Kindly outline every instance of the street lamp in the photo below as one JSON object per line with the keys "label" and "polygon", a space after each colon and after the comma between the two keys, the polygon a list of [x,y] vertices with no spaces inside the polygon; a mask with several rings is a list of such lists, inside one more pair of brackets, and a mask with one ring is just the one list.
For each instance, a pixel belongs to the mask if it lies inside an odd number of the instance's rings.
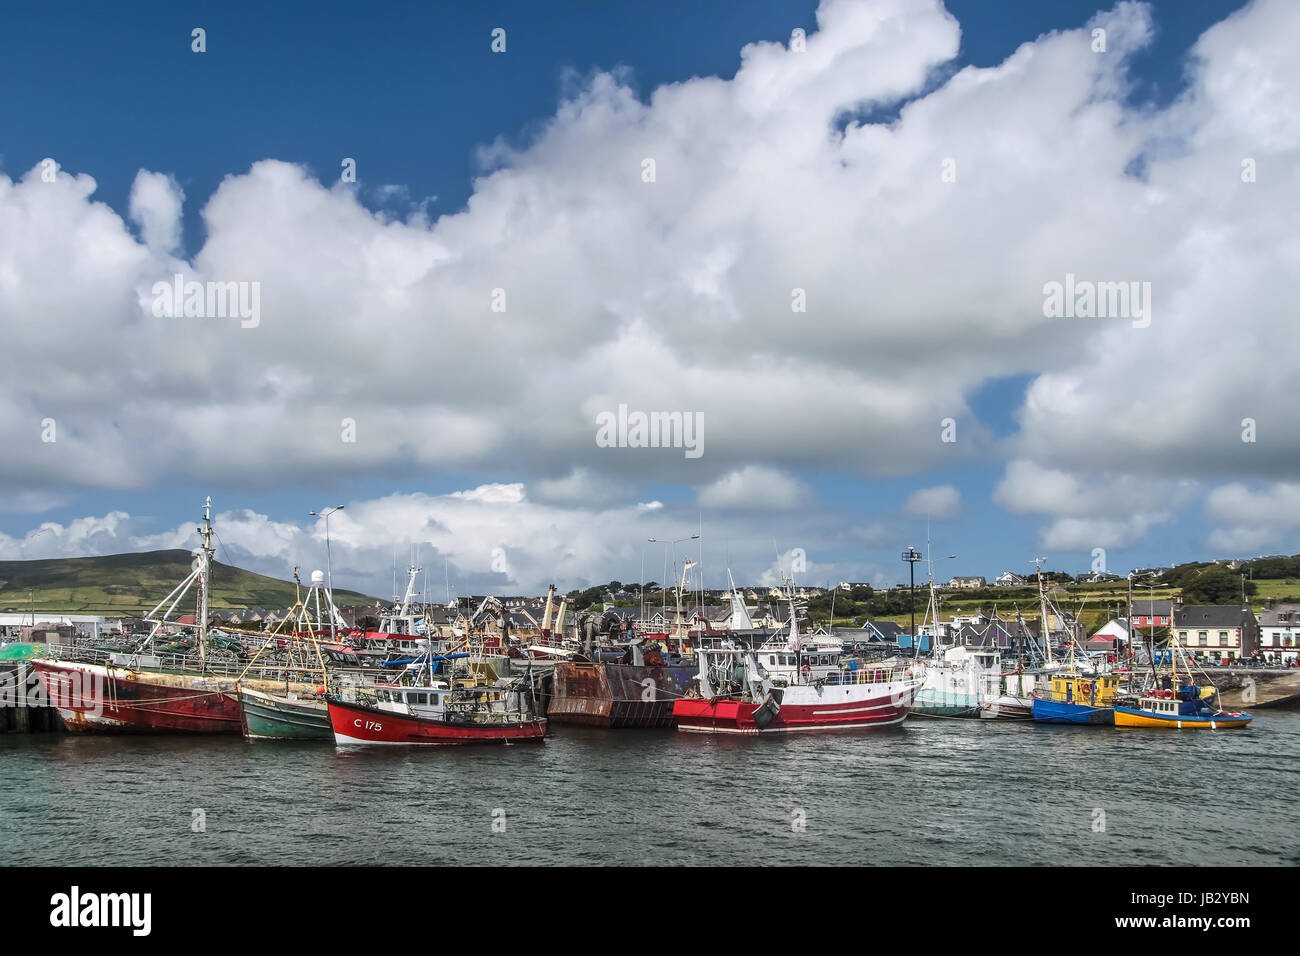
{"label": "street lamp", "polygon": [[1158,576],[1160,572],[1153,570],[1145,571],[1131,571],[1128,576],[1129,592],[1129,623],[1130,633],[1134,628],[1132,605],[1132,591],[1134,578],[1148,577],[1152,579],[1148,582],[1149,596],[1149,602],[1148,611],[1151,618],[1151,626],[1149,642],[1149,653],[1153,676],[1153,680],[1156,679],[1155,647],[1155,624],[1156,616],[1154,610],[1154,577]]}
{"label": "street lamp", "polygon": [[327,587],[329,594],[330,621],[331,637],[332,642],[336,642],[335,617],[332,590],[332,563],[330,549],[329,528],[328,519],[333,513],[344,509],[344,505],[339,505],[320,512],[312,511],[309,516],[324,517],[327,548]]}
{"label": "street lamp", "polygon": [[[665,544],[665,572],[667,572],[667,561],[670,545],[672,550],[672,563],[674,578],[676,573],[675,545],[690,540],[700,539],[699,533],[668,542],[659,542],[655,537],[647,538],[648,542]],[[677,589],[677,626],[680,627],[681,619],[681,596],[680,585]],[[666,593],[664,597],[666,602]]]}

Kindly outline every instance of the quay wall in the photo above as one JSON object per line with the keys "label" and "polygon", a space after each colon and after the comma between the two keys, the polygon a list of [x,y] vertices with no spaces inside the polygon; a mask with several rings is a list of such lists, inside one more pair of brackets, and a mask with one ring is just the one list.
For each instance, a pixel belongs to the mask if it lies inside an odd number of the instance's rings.
{"label": "quay wall", "polygon": [[30,691],[39,686],[40,680],[25,661],[7,661],[0,663],[0,685],[3,689],[3,698],[0,702],[0,733],[44,733],[65,731],[62,722],[54,710],[47,706],[29,706]]}

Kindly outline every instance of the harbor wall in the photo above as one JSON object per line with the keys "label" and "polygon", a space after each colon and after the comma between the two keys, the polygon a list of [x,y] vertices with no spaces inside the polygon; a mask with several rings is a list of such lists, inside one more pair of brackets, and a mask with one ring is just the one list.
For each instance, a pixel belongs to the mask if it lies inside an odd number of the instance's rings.
{"label": "harbor wall", "polygon": [[38,691],[40,679],[25,661],[0,661],[0,699],[0,733],[44,733],[65,731],[62,722],[53,708],[46,705],[32,706],[33,702],[44,698]]}
{"label": "harbor wall", "polygon": [[1219,670],[1209,669],[1209,678],[1219,690],[1222,706],[1234,710],[1276,707],[1300,707],[1300,669],[1265,669],[1233,667]]}

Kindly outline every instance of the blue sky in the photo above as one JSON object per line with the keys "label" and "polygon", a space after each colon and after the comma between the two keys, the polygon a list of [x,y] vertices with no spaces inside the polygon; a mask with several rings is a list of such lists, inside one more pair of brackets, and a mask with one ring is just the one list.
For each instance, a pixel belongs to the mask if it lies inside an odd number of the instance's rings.
{"label": "blue sky", "polygon": [[[179,257],[192,263],[208,238],[200,211],[228,177],[240,177],[265,158],[303,166],[322,184],[336,180],[341,156],[356,158],[361,182],[354,195],[369,211],[401,219],[422,205],[431,221],[465,210],[483,166],[477,151],[498,140],[526,154],[557,113],[598,74],[611,72],[646,104],[655,89],[699,77],[734,78],[746,43],[787,43],[793,26],[815,31],[817,3],[576,3],[398,4],[377,9],[356,4],[71,4],[55,9],[28,4],[8,12],[0,48],[0,172],[16,181],[49,155],[67,172],[94,176],[97,199],[126,220],[133,184],[141,168],[170,175],[185,195]],[[1034,555],[1049,553],[1051,566],[1086,571],[1092,556],[1084,547],[1043,548],[1043,513],[1014,513],[993,501],[1011,454],[1002,443],[1020,432],[1019,411],[1037,371],[1024,366],[1007,373],[995,369],[963,392],[972,420],[989,435],[979,453],[878,475],[813,455],[780,468],[805,487],[826,525],[883,524],[858,542],[813,540],[820,574],[904,574],[896,552],[909,545],[923,546],[925,517],[899,513],[910,492],[943,484],[957,488],[962,504],[957,514],[934,521],[935,549],[961,555],[951,572],[994,574],[1006,568],[1024,570]],[[307,510],[328,504],[414,493],[441,495],[487,483],[555,477],[550,465],[499,453],[461,462],[345,468],[305,466],[288,475],[250,463],[243,473],[213,481],[161,468],[156,480],[97,481],[83,473],[34,481],[16,469],[0,475],[13,510],[0,512],[0,531],[18,541],[40,524],[120,511],[131,514],[133,535],[157,534],[191,519],[201,495],[212,492],[221,507],[253,509],[274,521],[304,523]],[[1128,55],[1122,105],[1136,116],[1168,110],[1188,88],[1188,50],[1201,34],[1244,4],[1224,1],[1150,3],[1153,37]],[[993,67],[1051,30],[1077,30],[1107,6],[1083,2],[997,4],[952,0],[946,5],[962,27],[959,53],[932,70],[926,91],[942,86],[964,66]],[[1207,541],[1213,526],[1198,500],[1106,548],[1113,570],[1216,556]],[[716,528],[715,516],[694,502],[699,486],[680,477],[620,474],[630,500],[660,500],[679,521]],[[760,507],[747,514],[752,536],[732,522],[708,539],[711,552],[766,549],[752,559],[755,571],[769,564],[772,533]],[[48,492],[47,508],[13,507],[13,495]],[[191,53],[189,35],[195,25],[207,30],[207,53]],[[912,94],[884,105],[872,121],[893,120]],[[490,30],[507,28],[506,55],[490,51]],[[627,580],[636,545],[607,574]],[[375,328],[376,349],[389,347],[400,331]],[[777,535],[798,539],[798,521],[787,513]],[[352,570],[361,584],[371,579],[360,551]],[[1249,482],[1269,475],[1229,470],[1228,476]],[[755,441],[781,442],[755,422]],[[326,380],[335,370],[313,363],[309,372]],[[723,575],[719,560],[706,557],[710,577]],[[1098,471],[1114,467],[1103,455],[1093,461]],[[138,440],[122,426],[128,453]],[[912,372],[900,364],[894,370],[901,382]],[[887,442],[869,454],[891,456]],[[383,198],[380,186],[405,190]]]}

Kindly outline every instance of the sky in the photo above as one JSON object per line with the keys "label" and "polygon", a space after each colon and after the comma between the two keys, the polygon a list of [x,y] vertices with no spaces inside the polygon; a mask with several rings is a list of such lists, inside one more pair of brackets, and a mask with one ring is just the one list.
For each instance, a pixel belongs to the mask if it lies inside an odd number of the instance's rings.
{"label": "sky", "polygon": [[[936,577],[1029,570],[1035,557],[1071,574],[1300,550],[1300,418],[1293,385],[1300,256],[1300,5],[1280,0],[1095,4],[828,0],[819,3],[273,4],[28,5],[9,13],[0,45],[0,560],[194,546],[204,496],[212,496],[220,559],[279,577],[325,565],[325,523],[308,513],[343,504],[328,524],[335,584],[389,597],[395,568],[427,568],[429,597],[672,578],[687,559],[709,588],[737,582],[905,581],[902,549],[934,550]],[[604,424],[626,413],[668,412],[695,430],[648,447]],[[243,313],[184,315],[189,284],[243,292]]]}

